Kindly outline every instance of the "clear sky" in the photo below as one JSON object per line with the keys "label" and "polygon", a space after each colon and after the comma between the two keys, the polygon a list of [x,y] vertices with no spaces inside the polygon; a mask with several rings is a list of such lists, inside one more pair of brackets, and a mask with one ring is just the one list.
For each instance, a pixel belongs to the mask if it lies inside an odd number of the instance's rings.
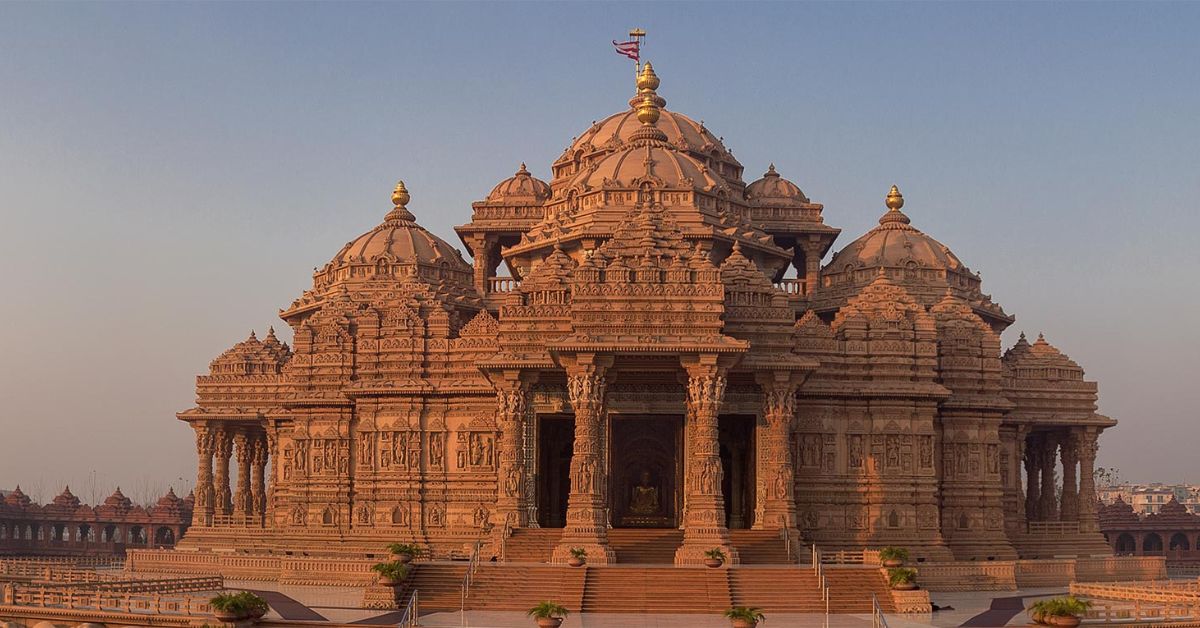
{"label": "clear sky", "polygon": [[67,481],[85,499],[120,486],[135,499],[173,484],[188,489],[196,474],[192,434],[173,414],[192,405],[194,376],[249,331],[283,326],[275,314],[310,285],[311,274],[347,241],[381,221],[397,178],[407,182],[419,222],[459,246],[450,227],[468,221],[471,203],[526,161],[535,175],[549,179],[549,163],[593,121],[624,108],[634,89],[632,64],[614,53],[609,42],[640,25],[670,108],[704,120],[745,164],[749,181],[773,163],[825,209],[826,222],[843,229],[838,249],[874,225],[889,185],[900,185],[912,221],[984,275],[984,289],[1018,319],[1003,340],[1042,331],[1101,383],[1101,410],[1122,422],[1102,439],[1099,464],[1119,467],[1127,480],[1200,481],[1195,445],[1200,435],[1200,246],[1200,36],[1200,3],[468,4],[470,3],[0,3],[0,269],[0,488],[20,483],[48,499]]}

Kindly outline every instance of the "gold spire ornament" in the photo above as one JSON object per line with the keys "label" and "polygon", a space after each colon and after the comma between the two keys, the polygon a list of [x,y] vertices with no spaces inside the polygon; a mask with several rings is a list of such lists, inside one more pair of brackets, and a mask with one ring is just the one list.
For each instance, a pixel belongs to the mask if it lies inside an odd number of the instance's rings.
{"label": "gold spire ornament", "polygon": [[893,211],[898,211],[904,206],[904,199],[897,186],[896,185],[892,185],[890,190],[886,197],[886,206]]}
{"label": "gold spire ornament", "polygon": [[410,195],[405,186],[404,181],[399,180],[393,192],[392,201],[396,207],[405,207],[410,200]]}

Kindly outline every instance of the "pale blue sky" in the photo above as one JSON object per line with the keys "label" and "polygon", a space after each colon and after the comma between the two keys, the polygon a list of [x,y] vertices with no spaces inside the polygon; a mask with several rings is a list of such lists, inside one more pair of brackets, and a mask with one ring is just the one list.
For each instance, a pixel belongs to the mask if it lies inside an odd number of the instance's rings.
{"label": "pale blue sky", "polygon": [[826,222],[843,229],[839,249],[875,224],[888,186],[899,184],[914,224],[943,241],[984,278],[984,289],[1019,319],[1004,341],[1041,330],[1101,382],[1101,410],[1123,421],[1102,440],[1100,460],[1134,480],[1200,481],[1194,459],[1200,419],[1199,295],[1200,101],[1200,3],[467,4],[9,3],[0,3],[0,256],[8,284],[0,294],[0,486],[35,485],[47,499],[67,480],[89,498],[92,469],[100,494],[120,483],[127,492],[191,483],[195,470],[191,433],[172,414],[192,404],[194,375],[252,328],[263,332],[341,245],[381,220],[396,178],[407,181],[418,220],[459,247],[450,227],[468,221],[470,205],[523,162],[545,179],[550,161],[593,121],[624,107],[633,90],[632,67],[608,43],[636,25],[650,31],[645,53],[655,63],[669,107],[706,121],[756,177],[771,162],[825,207]]}

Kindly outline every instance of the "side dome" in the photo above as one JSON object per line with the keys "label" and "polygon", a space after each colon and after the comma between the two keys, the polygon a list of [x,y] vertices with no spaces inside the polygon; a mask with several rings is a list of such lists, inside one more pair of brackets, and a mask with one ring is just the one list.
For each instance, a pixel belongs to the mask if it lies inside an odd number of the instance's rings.
{"label": "side dome", "polygon": [[410,195],[401,180],[391,196],[395,207],[385,215],[383,223],[344,246],[323,269],[314,275],[315,288],[323,288],[335,282],[412,277],[434,282],[447,282],[470,286],[473,270],[453,246],[416,223],[414,215],[406,208]]}
{"label": "side dome", "polygon": [[515,174],[496,185],[489,194],[485,200],[490,203],[504,203],[528,205],[533,204],[541,204],[551,196],[550,185],[532,176],[527,169],[525,163],[521,163],[520,168]]}
{"label": "side dome", "polygon": [[1015,320],[987,295],[982,293],[980,276],[964,265],[948,247],[911,225],[911,219],[901,211],[905,200],[895,185],[886,196],[887,213],[880,217],[878,225],[836,253],[821,272],[821,289],[817,297],[819,311],[828,311],[837,307],[870,283],[881,273],[886,274],[895,284],[900,285],[922,305],[931,306],[943,299],[947,290],[966,301],[995,331],[1000,332]]}
{"label": "side dome", "polygon": [[796,184],[780,176],[776,171],[773,163],[763,177],[747,185],[745,192],[746,199],[754,205],[768,207],[791,207],[810,203],[809,199]]}
{"label": "side dome", "polygon": [[[572,141],[552,166],[554,178],[553,187],[594,164],[608,154],[621,150],[630,142],[641,127],[637,110],[642,103],[642,95],[636,95],[629,101],[630,109],[615,113],[592,125]],[[665,109],[666,99],[654,94],[655,103],[661,113],[657,126],[665,134],[667,142],[714,170],[719,176],[734,185],[741,187],[743,167],[718,137],[703,124],[681,113]],[[644,66],[639,81],[653,83],[652,89],[657,89],[659,81],[648,61]]]}

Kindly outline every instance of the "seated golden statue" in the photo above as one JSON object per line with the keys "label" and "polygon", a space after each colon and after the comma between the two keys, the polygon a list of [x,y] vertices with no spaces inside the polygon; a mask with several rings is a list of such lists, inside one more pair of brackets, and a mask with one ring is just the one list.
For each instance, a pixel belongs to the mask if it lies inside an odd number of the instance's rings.
{"label": "seated golden statue", "polygon": [[630,513],[636,515],[655,515],[660,513],[660,503],[658,489],[651,484],[651,474],[647,471],[643,471],[640,478],[640,483],[633,487],[629,508]]}

